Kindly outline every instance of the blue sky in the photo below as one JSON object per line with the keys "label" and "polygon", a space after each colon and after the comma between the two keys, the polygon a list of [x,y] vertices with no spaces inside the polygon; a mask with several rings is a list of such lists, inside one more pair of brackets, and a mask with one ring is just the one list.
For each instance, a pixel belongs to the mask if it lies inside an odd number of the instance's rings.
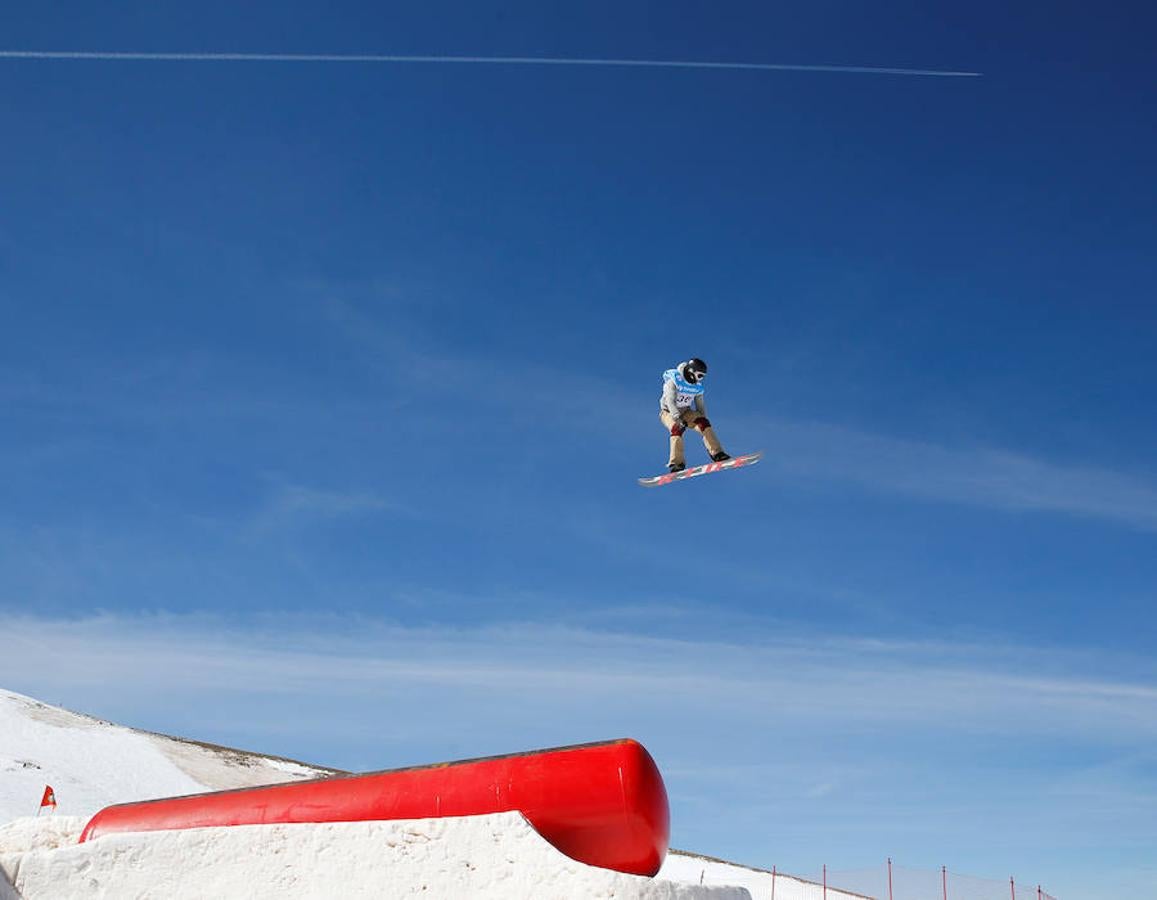
{"label": "blue sky", "polygon": [[[588,57],[901,67],[983,72],[978,78],[576,67],[0,60],[0,313],[0,604],[11,651],[0,656],[3,686],[131,724],[352,768],[374,768],[631,734],[648,744],[668,778],[676,846],[805,874],[884,860],[1044,882],[1058,897],[1154,890],[1157,531],[1155,340],[1151,12],[1121,7],[889,4],[730,5],[726,17],[710,4],[147,4],[29,8],[7,13],[2,49]],[[634,478],[662,470],[667,442],[654,414],[661,370],[693,354],[709,360],[711,414],[728,449],[767,451],[755,469],[644,492]]]}

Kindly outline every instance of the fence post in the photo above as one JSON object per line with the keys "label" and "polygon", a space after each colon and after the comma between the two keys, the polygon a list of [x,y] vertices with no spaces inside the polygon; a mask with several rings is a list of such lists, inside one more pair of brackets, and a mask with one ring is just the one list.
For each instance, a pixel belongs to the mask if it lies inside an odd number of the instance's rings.
{"label": "fence post", "polygon": [[1015,885],[1014,878],[1010,875],[1010,886],[1011,900],[1016,900],[1015,891]]}
{"label": "fence post", "polygon": [[[827,896],[826,870],[826,863],[823,866],[823,896],[824,900],[826,900]],[[1037,900],[1040,900],[1039,895]]]}
{"label": "fence post", "polygon": [[773,865],[772,875],[772,879],[771,900],[775,900],[775,894],[776,882],[777,870],[775,865]]}
{"label": "fence post", "polygon": [[889,900],[893,900],[892,873],[892,859],[889,857],[887,861],[888,889],[888,896]]}
{"label": "fence post", "polygon": [[1038,897],[1038,900],[1042,900],[1042,892],[1041,887],[1038,883],[1037,893]]}
{"label": "fence post", "polygon": [[946,866],[942,866],[942,878],[943,900],[947,900],[946,870]]}

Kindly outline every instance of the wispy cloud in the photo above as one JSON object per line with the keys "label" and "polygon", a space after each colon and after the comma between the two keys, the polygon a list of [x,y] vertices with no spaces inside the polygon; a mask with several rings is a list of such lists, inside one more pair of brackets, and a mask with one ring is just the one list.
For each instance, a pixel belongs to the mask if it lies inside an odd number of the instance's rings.
{"label": "wispy cloud", "polygon": [[[761,471],[799,482],[854,484],[873,493],[1012,512],[1056,513],[1113,522],[1142,530],[1157,530],[1157,482],[1146,476],[1090,465],[1068,465],[991,445],[912,440],[831,423],[739,415],[719,423],[721,428],[767,450]],[[514,410],[532,411],[536,424],[554,423],[569,428],[583,398],[599,396],[600,414],[620,427],[607,429],[607,439],[633,443],[640,431],[634,426],[650,410],[640,410],[638,394],[600,376],[540,366],[527,366],[510,359],[499,372],[489,373],[496,388],[485,396],[485,402],[503,404]],[[398,357],[420,374],[425,386],[448,392],[461,389],[478,370],[488,370],[485,361],[438,352],[381,325],[351,302],[329,292],[324,303],[326,318],[352,342],[372,352],[366,358]]]}
{"label": "wispy cloud", "polygon": [[1014,725],[1020,734],[1065,734],[1081,728],[1106,738],[1157,739],[1157,678],[1148,670],[1125,677],[1092,677],[1057,665],[1045,651],[1023,647],[761,636],[750,643],[655,638],[529,623],[463,627],[406,628],[378,620],[291,616],[264,617],[241,622],[213,616],[161,615],[138,617],[107,615],[75,620],[15,618],[6,623],[6,652],[0,664],[0,678],[21,679],[47,658],[54,661],[36,677],[58,686],[95,681],[130,693],[180,691],[330,697],[433,692],[462,702],[455,715],[473,718],[470,706],[481,691],[508,704],[545,702],[553,705],[560,721],[585,710],[635,707],[635,697],[647,697],[651,710],[739,720],[767,715],[852,729],[891,723],[922,729],[995,733]]}
{"label": "wispy cloud", "polygon": [[768,451],[764,468],[792,478],[853,483],[873,492],[899,494],[920,499],[1011,511],[1050,512],[1108,520],[1146,530],[1157,530],[1157,483],[1147,478],[1092,466],[1069,466],[997,448],[978,446],[947,446],[933,442],[906,440],[829,424],[768,419],[745,422],[745,429],[765,434]]}
{"label": "wispy cloud", "polygon": [[[502,407],[514,425],[520,418],[538,424],[552,422],[572,430],[576,417],[589,416],[591,397],[598,397],[601,418],[625,427],[606,429],[610,440],[617,434],[631,434],[630,424],[638,422],[640,413],[636,396],[614,381],[573,368],[535,365],[508,358],[497,366],[492,358],[452,352],[409,328],[401,316],[393,315],[387,324],[367,314],[355,303],[341,296],[353,289],[328,290],[313,285],[312,292],[322,291],[318,312],[358,352],[367,369],[380,373],[389,384],[404,384],[410,394],[435,393],[460,398],[469,396],[471,406]],[[487,391],[477,391],[478,373],[485,373]],[[406,302],[392,296],[392,303]],[[397,378],[399,370],[405,373],[404,379]]]}
{"label": "wispy cloud", "polygon": [[280,510],[290,513],[303,513],[327,516],[337,516],[370,511],[378,511],[390,509],[392,505],[389,501],[368,492],[345,492],[316,489],[300,485],[284,485],[275,500],[275,506]]}
{"label": "wispy cloud", "polygon": [[254,514],[245,531],[251,536],[264,535],[276,530],[321,521],[331,521],[348,517],[387,513],[405,513],[404,507],[374,492],[366,490],[332,490],[274,480],[274,484],[266,501]]}
{"label": "wispy cloud", "polygon": [[[213,424],[220,442],[229,442],[237,425],[270,424],[280,436],[291,421],[294,439],[303,442],[339,434],[346,446],[377,446],[383,436],[371,427],[384,413],[419,412],[471,395],[470,406],[500,413],[509,432],[572,429],[576,417],[588,415],[589,397],[598,397],[605,441],[619,442],[620,452],[635,452],[648,438],[663,447],[657,424],[651,433],[651,395],[591,373],[508,360],[497,370],[489,361],[452,350],[428,338],[401,313],[384,320],[366,313],[350,296],[381,295],[381,287],[307,285],[303,289],[306,314],[351,349],[367,377],[361,393],[337,398],[304,390],[261,371],[237,370],[227,361],[201,357],[159,364],[151,377],[142,379],[132,367],[91,372],[85,384],[62,387],[5,374],[2,390],[35,402],[36,416],[72,429],[53,428],[54,442],[0,451],[11,466],[58,465],[70,456],[91,453],[94,416],[167,437],[184,427],[202,435]],[[1112,470],[1095,464],[1067,464],[989,444],[907,439],[833,423],[732,414],[718,423],[728,439],[768,451],[759,469],[743,477],[794,485],[851,485],[869,494],[1016,513],[1051,514],[1107,522],[1147,531],[1157,530],[1157,480],[1146,474]],[[330,487],[288,488],[269,502],[268,513],[334,515],[383,510],[389,502],[355,483],[329,495]],[[492,389],[476,397],[470,389],[479,371],[485,371]],[[410,425],[418,433],[447,425],[417,415]],[[306,482],[305,475],[289,474],[288,482]],[[586,528],[587,540],[600,531]]]}

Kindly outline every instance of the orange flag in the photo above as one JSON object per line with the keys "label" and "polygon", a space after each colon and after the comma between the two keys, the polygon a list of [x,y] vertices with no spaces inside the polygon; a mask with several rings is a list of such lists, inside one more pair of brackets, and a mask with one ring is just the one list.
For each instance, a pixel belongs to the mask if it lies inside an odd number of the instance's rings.
{"label": "orange flag", "polygon": [[57,802],[55,796],[53,788],[50,786],[46,785],[40,804],[40,810],[43,811],[43,809],[47,807],[55,810],[57,806]]}

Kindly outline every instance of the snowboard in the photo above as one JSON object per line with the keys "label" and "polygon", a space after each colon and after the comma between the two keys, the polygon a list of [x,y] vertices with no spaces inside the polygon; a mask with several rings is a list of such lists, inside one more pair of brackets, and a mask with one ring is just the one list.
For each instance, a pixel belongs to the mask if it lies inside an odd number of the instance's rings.
{"label": "snowboard", "polygon": [[640,485],[646,487],[654,487],[663,485],[673,482],[716,472],[743,467],[756,463],[763,455],[762,451],[758,451],[719,462],[711,462],[704,465],[688,468],[678,473],[667,473],[656,476],[637,479]]}

